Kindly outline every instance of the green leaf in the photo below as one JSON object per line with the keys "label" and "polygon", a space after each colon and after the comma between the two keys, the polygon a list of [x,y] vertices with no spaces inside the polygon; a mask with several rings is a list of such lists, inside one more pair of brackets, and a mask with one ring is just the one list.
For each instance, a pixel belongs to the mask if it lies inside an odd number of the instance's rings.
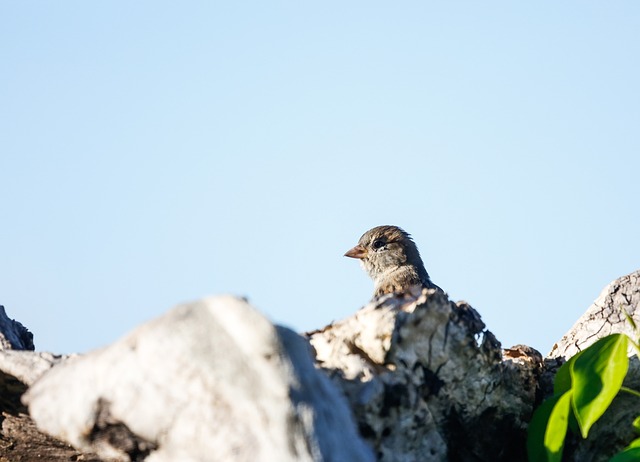
{"label": "green leaf", "polygon": [[[559,457],[553,458],[545,444],[547,440],[557,448],[557,439],[564,440],[566,433],[566,425],[563,434],[560,415],[563,413],[555,410],[556,406],[561,399],[566,398],[563,394],[562,396],[555,396],[546,400],[536,409],[528,426],[527,449],[528,458],[529,462],[553,462],[561,460],[561,452]],[[550,421],[552,414],[555,414],[554,427],[556,431],[560,430],[560,433],[555,437],[551,435],[546,436],[549,431]]]}
{"label": "green leaf", "polygon": [[601,339],[583,351],[575,361],[570,369],[573,388],[573,407],[583,438],[586,438],[591,427],[602,415],[609,406],[621,387],[628,368],[628,359],[627,354],[628,336],[621,334],[613,334]]}
{"label": "green leaf", "polygon": [[576,360],[583,352],[579,352],[562,365],[558,370],[554,379],[554,396],[559,396],[570,390],[572,385],[571,376],[570,370]]}
{"label": "green leaf", "polygon": [[640,447],[630,447],[617,454],[608,461],[610,462],[636,462],[640,461]]}
{"label": "green leaf", "polygon": [[547,462],[547,452],[544,444],[544,440],[547,424],[552,411],[560,396],[555,396],[546,400],[536,409],[528,426],[527,443],[527,452],[529,462]]}
{"label": "green leaf", "polygon": [[632,424],[634,429],[637,432],[635,433],[640,433],[640,416],[636,417],[638,418],[635,418]]}
{"label": "green leaf", "polygon": [[572,392],[570,391],[562,395],[554,406],[549,418],[544,437],[544,445],[547,451],[548,461],[561,462],[565,437],[567,432],[568,420],[571,409],[571,404]]}
{"label": "green leaf", "polygon": [[633,440],[626,449],[635,448],[640,448],[640,438]]}

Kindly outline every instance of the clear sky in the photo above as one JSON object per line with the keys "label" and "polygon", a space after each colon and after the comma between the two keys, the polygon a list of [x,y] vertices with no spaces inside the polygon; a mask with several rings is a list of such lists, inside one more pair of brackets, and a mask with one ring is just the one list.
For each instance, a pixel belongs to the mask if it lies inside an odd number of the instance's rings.
{"label": "clear sky", "polygon": [[491,2],[169,2],[159,1],[1,2],[0,13],[0,304],[34,333],[37,349],[62,353],[87,351],[111,342],[177,304],[220,292],[243,295],[272,320],[302,332],[351,315],[371,298],[373,284],[355,261],[342,256],[368,228],[382,224],[398,224],[414,236],[432,279],[456,300],[464,299],[474,306],[504,346],[525,343],[547,353],[611,280],[640,268],[640,2]]}

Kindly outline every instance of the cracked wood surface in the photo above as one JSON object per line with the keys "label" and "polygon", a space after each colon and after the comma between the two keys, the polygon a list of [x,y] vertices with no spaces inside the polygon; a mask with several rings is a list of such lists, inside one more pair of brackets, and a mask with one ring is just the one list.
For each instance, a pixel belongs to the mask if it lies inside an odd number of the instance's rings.
{"label": "cracked wood surface", "polygon": [[[552,388],[553,375],[564,360],[604,336],[615,332],[634,333],[624,313],[628,313],[640,326],[640,275],[640,270],[611,282],[574,326],[555,346],[546,361],[536,350],[521,344],[502,351],[496,337],[487,330],[478,313],[465,302],[451,303],[443,293],[426,290],[400,296],[385,296],[366,306],[348,318],[307,334],[316,354],[316,364],[327,373],[348,399],[360,433],[374,448],[378,461],[525,461],[524,450],[525,431],[533,409]],[[0,461],[71,460],[99,462],[98,455],[80,453],[69,445],[39,432],[19,397],[42,376],[68,367],[74,362],[55,355],[6,349],[0,352],[0,423]],[[570,441],[565,456],[569,462],[600,462],[606,460],[635,437],[631,423],[638,413],[634,398],[623,396],[615,399],[611,412],[607,412],[585,441]],[[640,363],[634,358],[624,385],[640,390]],[[244,351],[248,339],[258,344],[254,334],[244,334],[237,345],[224,346],[225,358],[239,348]],[[113,414],[106,415],[107,443],[113,439]],[[182,391],[194,384],[178,385],[174,379],[156,381]],[[0,325],[0,329],[25,329],[12,320]],[[304,348],[292,338],[288,351],[300,353]],[[242,377],[236,372],[217,371],[216,377]],[[57,419],[72,400],[48,400],[63,404]],[[67,380],[62,388],[78,385],[82,380]],[[328,417],[335,413],[334,405],[322,412]],[[276,327],[282,340],[288,338],[283,329]],[[256,323],[244,320],[240,325],[249,327]],[[0,342],[7,348],[20,343]],[[124,356],[116,355],[116,363],[121,363]],[[104,377],[108,378],[115,373],[111,368]],[[138,451],[141,461],[148,452]],[[203,330],[209,340],[211,328]],[[176,323],[172,321],[170,332],[174,333]],[[144,417],[144,413],[136,413],[135,419]],[[228,320],[227,309],[221,320]],[[248,355],[255,360],[262,355]],[[26,340],[23,346],[33,348]],[[312,388],[317,395],[317,382]],[[166,366],[166,354],[161,368]]]}
{"label": "cracked wood surface", "polygon": [[57,365],[32,384],[22,398],[38,427],[49,434],[65,440],[79,450],[96,453],[101,458],[112,461],[196,462],[217,461],[252,462],[310,462],[333,461],[373,462],[373,453],[359,436],[348,406],[340,392],[315,366],[307,340],[287,328],[275,326],[243,299],[229,296],[217,296],[178,306],[164,315],[141,326],[111,345]]}
{"label": "cracked wood surface", "polygon": [[82,454],[69,445],[39,431],[20,399],[25,390],[50,368],[67,358],[44,352],[34,352],[33,334],[20,323],[8,317],[4,308],[0,304],[0,462],[31,462],[36,460],[52,462],[73,461],[100,462],[96,456],[89,454]]}
{"label": "cracked wood surface", "polygon": [[[626,317],[626,313],[632,317],[636,324],[640,326],[640,270],[620,278],[607,285],[602,291],[599,296],[568,332],[553,346],[548,358],[563,357],[567,359],[588,347],[599,339],[614,333],[624,333],[635,339],[639,337]],[[628,352],[633,354],[632,346]]]}
{"label": "cracked wood surface", "polygon": [[362,435],[374,446],[379,461],[435,461],[458,460],[491,461],[525,461],[524,446],[525,429],[536,399],[537,378],[542,368],[541,354],[532,349],[502,358],[500,344],[485,327],[478,313],[465,302],[453,303],[441,292],[426,289],[404,296],[385,296],[366,306],[349,318],[308,334],[316,353],[316,361],[342,389],[351,405]]}
{"label": "cracked wood surface", "polygon": [[33,334],[19,322],[12,319],[7,316],[4,306],[0,305],[0,350],[34,350]]}
{"label": "cracked wood surface", "polygon": [[1,350],[0,355],[0,462],[31,462],[37,460],[52,462],[73,461],[100,462],[97,456],[88,453],[82,454],[71,446],[38,430],[27,409],[21,401],[21,397],[28,387],[53,366],[62,362],[67,358],[46,353],[38,353],[31,351]]}

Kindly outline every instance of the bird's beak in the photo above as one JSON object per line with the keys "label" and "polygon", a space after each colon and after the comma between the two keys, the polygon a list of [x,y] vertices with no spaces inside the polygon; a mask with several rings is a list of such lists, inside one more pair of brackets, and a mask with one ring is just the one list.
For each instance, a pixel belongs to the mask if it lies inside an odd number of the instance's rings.
{"label": "bird's beak", "polygon": [[360,245],[356,245],[356,246],[345,253],[344,256],[352,258],[362,259],[366,257],[367,255],[367,250],[361,246]]}

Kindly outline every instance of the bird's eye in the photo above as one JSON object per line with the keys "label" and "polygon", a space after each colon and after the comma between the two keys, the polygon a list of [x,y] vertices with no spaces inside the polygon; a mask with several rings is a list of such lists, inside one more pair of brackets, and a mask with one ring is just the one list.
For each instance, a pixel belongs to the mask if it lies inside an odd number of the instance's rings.
{"label": "bird's eye", "polygon": [[377,239],[372,244],[373,249],[377,250],[383,247],[384,247],[385,244],[383,240]]}

